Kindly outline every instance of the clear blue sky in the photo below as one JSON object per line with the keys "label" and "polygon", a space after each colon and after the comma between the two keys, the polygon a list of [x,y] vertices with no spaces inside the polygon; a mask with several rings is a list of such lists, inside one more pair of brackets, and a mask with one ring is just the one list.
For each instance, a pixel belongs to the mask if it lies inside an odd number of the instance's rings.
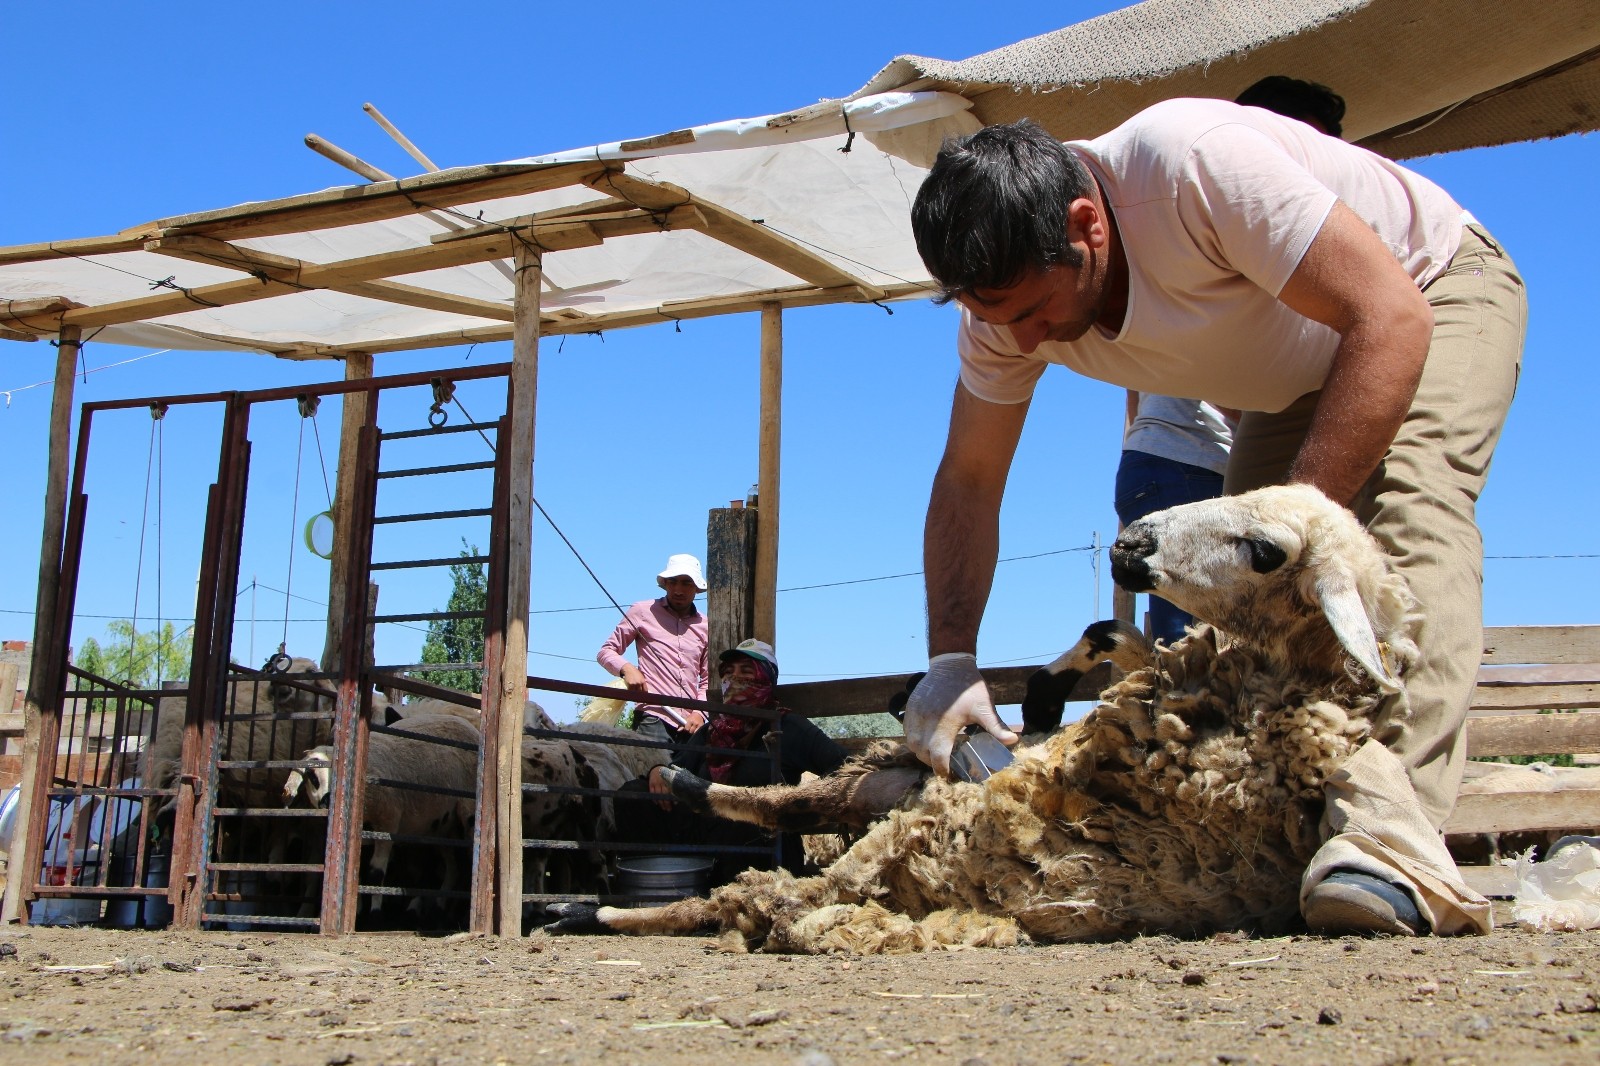
{"label": "clear blue sky", "polygon": [[[279,4],[267,8],[178,2],[153,9],[106,2],[12,5],[6,28],[19,47],[0,73],[0,90],[15,120],[0,173],[0,245],[104,234],[152,219],[348,183],[347,174],[300,144],[313,131],[398,174],[417,168],[360,110],[371,100],[442,166],[494,161],[788,109],[853,92],[897,53],[959,59],[1122,6],[1118,3],[938,5],[909,9],[827,3],[752,13],[747,4],[565,6],[489,3],[419,4]],[[924,663],[921,579],[901,577],[818,589],[799,588],[919,571],[921,521],[954,381],[953,312],[924,304],[806,309],[787,313],[779,643],[787,680],[911,671]],[[542,351],[535,493],[620,602],[654,595],[652,577],[672,551],[703,552],[707,509],[745,495],[756,475],[758,320],[748,315],[545,342]],[[1487,542],[1486,619],[1489,624],[1595,623],[1600,584],[1590,432],[1600,378],[1591,272],[1572,269],[1600,240],[1600,212],[1592,192],[1600,139],[1587,137],[1463,153],[1414,163],[1478,215],[1514,253],[1528,281],[1533,315],[1520,390],[1480,512]],[[1005,504],[1001,564],[979,651],[983,664],[1043,662],[1110,608],[1110,580],[1081,548],[1115,533],[1110,487],[1119,447],[1121,391],[1052,369],[1036,399]],[[102,633],[105,617],[154,614],[159,532],[162,615],[186,620],[192,605],[204,486],[215,474],[215,421],[174,413],[164,427],[160,524],[144,501],[152,423],[138,412],[96,426],[89,563],[80,592],[75,641]],[[319,618],[327,566],[297,546],[290,508],[303,517],[325,505],[314,440],[288,405],[258,414],[244,579],[236,658],[259,662],[284,635],[285,587],[293,587],[291,619]],[[0,637],[30,637],[45,465],[49,386],[13,392],[0,417],[6,468]],[[592,656],[617,616],[566,547],[536,518],[531,673],[603,682]],[[252,354],[170,352],[80,378],[79,401],[337,379],[338,363],[295,364]],[[16,390],[53,375],[52,347],[0,341],[0,390]],[[395,373],[510,358],[504,345],[379,356],[378,372]],[[438,608],[446,590],[443,575],[384,580],[383,610]],[[380,633],[380,661],[412,661],[421,632],[391,625]],[[317,655],[321,622],[290,622],[289,650]],[[148,350],[89,344],[84,357],[90,369],[143,355]],[[393,545],[396,554],[451,554],[458,533],[440,528],[432,545]],[[398,401],[383,428],[420,423],[425,400]],[[330,402],[316,426],[332,463],[339,416]],[[468,408],[493,408],[493,397],[463,391]]]}

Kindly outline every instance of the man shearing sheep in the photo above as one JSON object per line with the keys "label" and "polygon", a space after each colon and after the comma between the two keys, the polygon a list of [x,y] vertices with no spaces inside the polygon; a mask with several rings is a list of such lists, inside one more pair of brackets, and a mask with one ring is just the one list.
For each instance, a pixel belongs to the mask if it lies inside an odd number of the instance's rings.
{"label": "man shearing sheep", "polygon": [[946,775],[954,737],[973,722],[1010,744],[976,665],[976,640],[997,560],[1000,500],[1035,384],[1050,362],[1129,389],[1198,398],[1242,412],[1225,478],[1228,494],[1278,482],[1307,482],[1356,512],[1404,573],[1425,611],[1421,666],[1408,678],[1409,715],[1392,715],[1327,790],[1330,838],[1308,868],[1300,902],[1308,924],[1323,932],[1425,933],[1431,893],[1466,893],[1447,856],[1437,884],[1404,857],[1443,853],[1437,832],[1453,806],[1465,759],[1462,729],[1481,652],[1481,538],[1473,513],[1519,374],[1527,301],[1517,269],[1492,236],[1437,185],[1393,162],[1266,110],[1219,100],[1179,99],[1156,104],[1096,140],[1062,144],[1028,121],[989,128],[945,145],[917,197],[911,220],[921,256],[946,298],[961,304],[960,367],[945,452],[932,489],[924,536],[931,667],[906,706],[906,742],[921,758]]}

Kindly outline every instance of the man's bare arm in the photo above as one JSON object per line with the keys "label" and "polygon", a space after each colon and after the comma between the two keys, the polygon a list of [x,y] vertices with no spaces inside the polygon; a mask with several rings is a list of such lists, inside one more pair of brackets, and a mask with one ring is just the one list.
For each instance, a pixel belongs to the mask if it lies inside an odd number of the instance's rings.
{"label": "man's bare arm", "polygon": [[1414,397],[1431,341],[1434,316],[1424,296],[1372,229],[1342,202],[1337,203],[1278,298],[1290,308],[1337,331],[1341,338],[1306,438],[1289,471],[1289,481],[1313,484],[1337,502],[1349,504],[1371,474],[1394,439]]}
{"label": "man's bare arm", "polygon": [[1007,477],[1029,404],[997,404],[979,399],[957,383],[946,448],[933,485],[925,527],[924,565],[927,594],[930,656],[951,652],[975,652],[979,627],[992,584],[998,555],[1000,507]]}

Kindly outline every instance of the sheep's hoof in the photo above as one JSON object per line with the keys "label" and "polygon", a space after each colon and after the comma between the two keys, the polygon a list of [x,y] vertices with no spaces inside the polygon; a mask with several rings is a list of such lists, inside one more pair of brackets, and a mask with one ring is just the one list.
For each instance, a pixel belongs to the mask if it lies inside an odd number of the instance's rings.
{"label": "sheep's hoof", "polygon": [[574,902],[546,904],[545,914],[554,920],[543,926],[545,932],[557,935],[588,935],[608,933],[610,929],[597,918],[599,907],[593,904]]}
{"label": "sheep's hoof", "polygon": [[711,809],[707,796],[710,783],[694,774],[675,766],[668,765],[662,768],[662,778],[674,798],[696,812],[707,812]]}

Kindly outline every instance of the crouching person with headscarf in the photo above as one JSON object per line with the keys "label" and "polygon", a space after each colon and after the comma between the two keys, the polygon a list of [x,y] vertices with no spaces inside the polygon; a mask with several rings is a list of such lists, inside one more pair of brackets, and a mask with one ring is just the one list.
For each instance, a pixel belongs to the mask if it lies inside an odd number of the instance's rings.
{"label": "crouching person with headscarf", "polygon": [[[780,670],[772,646],[751,638],[719,655],[718,673],[724,706],[776,711],[779,726],[775,768],[766,743],[775,720],[742,716],[735,713],[716,713],[674,754],[673,766],[716,783],[740,786],[759,786],[777,783],[798,784],[806,771],[824,777],[840,768],[847,753],[808,719],[779,706],[773,694]],[[729,846],[765,846],[771,838],[758,827],[691,811],[672,799],[659,767],[626,787],[629,791],[646,790],[655,795],[655,803],[633,802],[619,816],[624,836],[642,841]],[[711,884],[724,884],[746,868],[767,863],[749,853],[717,856]],[[798,836],[786,836],[782,848],[785,867],[797,868],[802,860]]]}

